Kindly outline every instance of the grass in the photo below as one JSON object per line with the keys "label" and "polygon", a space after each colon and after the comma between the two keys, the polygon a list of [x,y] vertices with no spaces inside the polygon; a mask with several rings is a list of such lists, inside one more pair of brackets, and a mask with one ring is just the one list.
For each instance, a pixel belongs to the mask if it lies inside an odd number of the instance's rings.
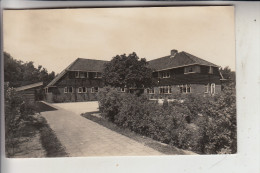
{"label": "grass", "polygon": [[95,114],[99,114],[99,112],[87,112],[89,113],[80,114],[84,117],[101,125],[111,130],[128,137],[144,145],[154,149],[158,151],[167,155],[179,155],[192,154],[196,154],[192,152],[179,149],[173,146],[168,145],[154,140],[150,138],[143,136],[140,135],[130,130],[130,129],[118,127],[118,126],[104,118],[99,116],[95,116]]}
{"label": "grass", "polygon": [[68,156],[68,155],[65,150],[61,143],[56,136],[54,132],[49,126],[45,120],[42,127],[40,129],[40,137],[41,143],[46,152],[46,157],[64,157]]}
{"label": "grass", "polygon": [[[39,114],[35,114],[35,118],[24,121],[19,125],[19,129],[11,131],[7,134],[6,139],[6,157],[25,157],[29,158],[36,157],[64,157],[68,156],[65,149],[59,140],[54,132],[49,126],[45,118]],[[37,108],[38,112],[51,111],[55,110],[55,109],[44,104],[39,102],[35,105],[35,109]]]}

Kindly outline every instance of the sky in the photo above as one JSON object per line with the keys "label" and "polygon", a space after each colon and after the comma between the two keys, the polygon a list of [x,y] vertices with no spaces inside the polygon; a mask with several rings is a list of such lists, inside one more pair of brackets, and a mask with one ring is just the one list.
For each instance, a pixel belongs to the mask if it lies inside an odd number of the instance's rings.
{"label": "sky", "polygon": [[235,40],[234,17],[234,7],[228,6],[210,7],[161,7],[139,8],[112,8],[66,9],[24,10],[5,10],[3,13],[3,29],[4,51],[9,53],[16,59],[26,62],[33,61],[36,66],[41,65],[46,68],[49,72],[53,71],[59,73],[78,57],[91,59],[108,60],[117,55],[126,54],[136,52],[139,57],[150,60],[169,55],[171,50],[176,48],[179,52],[184,51],[199,57],[222,67],[228,66],[235,71]]}

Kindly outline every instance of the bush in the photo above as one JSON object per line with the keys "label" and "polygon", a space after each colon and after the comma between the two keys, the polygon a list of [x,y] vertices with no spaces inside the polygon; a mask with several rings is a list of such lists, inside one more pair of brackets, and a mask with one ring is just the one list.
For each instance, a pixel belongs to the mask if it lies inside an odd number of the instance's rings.
{"label": "bush", "polygon": [[120,94],[115,88],[105,87],[101,89],[100,90],[98,94],[99,108],[99,109],[104,117],[105,117],[111,121],[114,122],[114,117],[119,113],[119,109],[121,105]]}
{"label": "bush", "polygon": [[98,96],[101,115],[121,127],[127,128],[138,133],[152,138],[159,141],[179,147],[179,148],[191,150],[198,153],[208,154],[227,153],[232,153],[236,152],[236,117],[235,94],[233,87],[226,87],[227,89],[222,94],[214,96],[188,95],[181,98],[185,102],[180,102],[176,101],[167,103],[169,102],[165,98],[163,105],[159,105],[157,102],[149,101],[147,97],[143,95],[139,97],[133,94],[127,93],[119,93],[115,88],[106,87],[100,91]]}
{"label": "bush", "polygon": [[22,130],[28,125],[26,124],[37,125],[40,121],[36,114],[38,111],[34,104],[31,103],[26,101],[23,97],[12,88],[5,87],[5,131],[7,155],[9,156],[13,154],[19,143],[19,138],[25,133],[27,133]]}

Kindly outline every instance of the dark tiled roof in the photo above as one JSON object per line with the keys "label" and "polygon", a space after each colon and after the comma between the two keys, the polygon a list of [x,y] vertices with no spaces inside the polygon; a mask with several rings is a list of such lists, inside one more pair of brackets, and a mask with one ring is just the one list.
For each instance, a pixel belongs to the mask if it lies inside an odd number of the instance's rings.
{"label": "dark tiled roof", "polygon": [[[177,53],[174,57],[168,56],[149,61],[148,62],[149,67],[155,70],[161,70],[174,68],[195,64],[218,67],[218,66],[214,64],[199,58],[195,56],[185,52],[179,52],[181,53]],[[108,62],[109,61],[98,60],[88,59],[78,58],[73,62],[65,69],[50,82],[47,86],[48,87],[54,86],[54,85],[66,72],[67,71],[87,71],[100,72],[104,69],[104,64]]]}
{"label": "dark tiled roof", "polygon": [[88,71],[88,72],[92,71],[97,72],[101,72],[103,70],[104,66],[104,65],[107,61],[100,60],[86,59],[80,58],[78,58],[74,61],[65,69],[52,80],[46,87],[50,87],[55,85],[56,82],[68,71]]}
{"label": "dark tiled roof", "polygon": [[109,61],[99,60],[88,59],[78,58],[71,66],[67,68],[67,70],[72,71],[88,71],[101,72],[103,70],[104,66],[105,63]]}
{"label": "dark tiled roof", "polygon": [[149,61],[148,60],[149,66],[149,67],[155,70],[159,70],[175,68],[179,67],[184,66],[195,64],[210,66],[214,66],[218,67],[218,66],[214,64],[199,58],[195,56],[185,52],[179,52],[181,53],[177,53],[174,57],[171,57],[171,55],[156,59]]}

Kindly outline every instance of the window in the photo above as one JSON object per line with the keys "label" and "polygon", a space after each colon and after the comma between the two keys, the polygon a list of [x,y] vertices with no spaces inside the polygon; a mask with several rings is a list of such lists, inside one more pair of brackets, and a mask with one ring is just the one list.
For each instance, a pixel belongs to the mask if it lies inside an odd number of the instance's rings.
{"label": "window", "polygon": [[87,72],[77,71],[75,73],[75,78],[84,78],[88,77],[88,73]]}
{"label": "window", "polygon": [[73,91],[73,87],[68,87],[68,91],[67,89],[68,93],[72,93]]}
{"label": "window", "polygon": [[85,77],[85,72],[79,72],[79,77],[81,78],[85,78],[86,76]]}
{"label": "window", "polygon": [[148,94],[154,94],[154,88],[148,88],[147,91]]}
{"label": "window", "polygon": [[186,85],[186,89],[187,93],[191,93],[191,85]]}
{"label": "window", "polygon": [[189,67],[185,67],[184,70],[184,74],[195,73],[199,73],[200,69],[200,67],[198,66],[187,66]]}
{"label": "window", "polygon": [[72,93],[73,91],[73,87],[65,87],[64,89],[64,93]]}
{"label": "window", "polygon": [[209,68],[209,74],[213,74],[213,67],[211,65]]}
{"label": "window", "polygon": [[194,72],[194,68],[192,67],[185,67],[185,69],[184,73],[193,73]]}
{"label": "window", "polygon": [[85,87],[79,87],[78,89],[78,93],[86,93],[87,92],[87,88]]}
{"label": "window", "polygon": [[45,88],[45,93],[49,93],[49,92],[48,88]]}
{"label": "window", "polygon": [[78,93],[82,93],[82,87],[79,87],[78,89]]}
{"label": "window", "polygon": [[64,89],[64,93],[67,93],[68,92],[68,88],[66,86]]}
{"label": "window", "polygon": [[[172,93],[171,87],[169,86],[163,86],[159,88],[160,90],[159,89],[160,93],[161,94],[168,94]],[[153,92],[154,92],[154,91],[153,90]]]}
{"label": "window", "polygon": [[211,94],[215,94],[215,83],[212,83],[211,86]]}
{"label": "window", "polygon": [[92,87],[91,89],[91,93],[97,93],[98,91],[98,87]]}
{"label": "window", "polygon": [[125,88],[120,88],[120,92],[125,92]]}
{"label": "window", "polygon": [[208,93],[209,91],[209,84],[207,84],[205,85],[205,89],[204,93]]}
{"label": "window", "polygon": [[187,85],[180,85],[178,86],[180,90],[180,93],[191,93],[191,85],[189,84],[185,84]]}
{"label": "window", "polygon": [[79,71],[76,71],[75,74],[75,78],[79,78]]}
{"label": "window", "polygon": [[170,78],[170,73],[168,72],[163,72],[162,74],[163,78]]}
{"label": "window", "polygon": [[94,78],[102,78],[102,74],[99,72],[95,72],[94,74]]}
{"label": "window", "polygon": [[181,86],[183,87],[183,93],[187,93],[187,90],[186,85]]}

